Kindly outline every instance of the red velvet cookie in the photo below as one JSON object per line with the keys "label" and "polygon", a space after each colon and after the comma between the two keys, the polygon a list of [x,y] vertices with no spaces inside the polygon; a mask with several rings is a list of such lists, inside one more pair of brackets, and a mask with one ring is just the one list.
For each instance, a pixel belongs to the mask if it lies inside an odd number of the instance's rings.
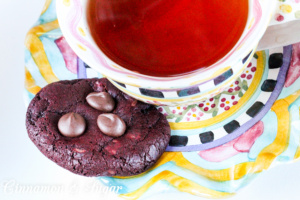
{"label": "red velvet cookie", "polygon": [[[63,81],[52,83],[41,90],[34,98],[29,105],[26,117],[26,125],[29,137],[42,153],[57,164],[74,173],[86,176],[129,176],[139,174],[150,168],[159,158],[165,150],[170,140],[170,127],[165,117],[153,106],[137,101],[122,92],[115,87],[106,79],[84,79],[80,80]],[[125,134],[119,137],[112,137],[102,133],[97,124],[97,119],[99,115],[105,113],[90,106],[85,98],[92,92],[107,92],[112,96],[115,102],[115,106],[112,113],[118,116],[125,122],[126,126]],[[58,122],[61,117],[68,113],[76,113],[80,115],[85,119],[86,125],[84,133],[77,137],[68,137],[61,134],[58,128]]]}

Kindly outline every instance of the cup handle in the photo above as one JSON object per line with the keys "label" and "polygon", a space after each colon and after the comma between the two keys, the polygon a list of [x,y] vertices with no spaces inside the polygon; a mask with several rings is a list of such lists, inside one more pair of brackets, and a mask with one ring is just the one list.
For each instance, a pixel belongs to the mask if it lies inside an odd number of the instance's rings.
{"label": "cup handle", "polygon": [[300,20],[300,0],[291,0],[279,1],[277,0],[277,4],[273,13],[273,15],[269,25],[271,26],[272,25],[281,24],[295,20]]}

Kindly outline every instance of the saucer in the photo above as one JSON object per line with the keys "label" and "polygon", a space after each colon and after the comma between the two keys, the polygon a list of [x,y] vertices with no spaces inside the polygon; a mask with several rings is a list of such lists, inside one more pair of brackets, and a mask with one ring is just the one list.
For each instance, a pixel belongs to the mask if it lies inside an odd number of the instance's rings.
{"label": "saucer", "polygon": [[[137,176],[129,177],[102,177],[96,178],[107,186],[122,186],[119,195],[124,198],[130,199],[145,198],[154,194],[168,192],[177,193],[182,192],[204,197],[220,198],[229,196],[237,192],[248,184],[263,171],[277,164],[300,160],[300,118],[299,114],[300,100],[300,65],[299,61],[300,43],[289,46],[257,52],[241,75],[224,91],[218,95],[192,105],[179,107],[161,106],[157,108],[168,118],[172,131],[172,138],[166,152],[152,168],[146,172]],[[92,69],[76,56],[62,36],[56,17],[55,1],[48,0],[36,26],[31,29],[26,37],[25,46],[25,85],[24,96],[27,104],[41,88],[50,83],[60,80],[70,80],[80,78],[104,77]],[[289,0],[283,3],[288,4]]]}

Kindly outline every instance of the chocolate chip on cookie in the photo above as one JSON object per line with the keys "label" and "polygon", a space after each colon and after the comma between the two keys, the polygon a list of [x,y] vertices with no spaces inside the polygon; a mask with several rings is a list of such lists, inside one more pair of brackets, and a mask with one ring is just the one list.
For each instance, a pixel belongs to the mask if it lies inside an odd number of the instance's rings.
{"label": "chocolate chip on cookie", "polygon": [[117,115],[108,113],[109,114],[102,114],[98,116],[97,123],[101,131],[105,134],[109,136],[115,137],[119,137],[123,135],[124,134],[126,129],[126,125],[124,121],[119,117]]}
{"label": "chocolate chip on cookie", "polygon": [[61,117],[58,122],[58,128],[61,134],[67,137],[77,137],[83,134],[85,130],[86,126],[86,123],[83,117],[76,113],[73,112],[66,114]]}
{"label": "chocolate chip on cookie", "polygon": [[115,105],[114,99],[113,99],[109,93],[105,92],[92,92],[94,93],[90,93],[86,98],[87,101],[90,106],[98,110],[105,112],[110,112],[114,109]]}

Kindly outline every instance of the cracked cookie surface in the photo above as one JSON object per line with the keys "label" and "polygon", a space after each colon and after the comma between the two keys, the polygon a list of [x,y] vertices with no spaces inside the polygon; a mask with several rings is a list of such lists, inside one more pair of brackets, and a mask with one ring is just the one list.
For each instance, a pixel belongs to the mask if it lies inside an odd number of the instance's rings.
{"label": "cracked cookie surface", "polygon": [[[170,128],[166,119],[154,106],[137,101],[133,98],[125,94],[112,85],[108,80],[104,79],[83,79],[68,81],[63,81],[52,83],[41,90],[30,103],[26,116],[26,125],[29,137],[41,152],[47,157],[62,167],[74,173],[86,176],[128,176],[140,174],[150,168],[159,158],[165,150],[170,139]],[[91,107],[86,100],[86,96],[92,92],[107,92],[114,98],[116,105],[112,112],[122,118],[126,124],[127,128],[125,134],[120,137],[114,138],[106,135],[101,132],[97,125],[97,118],[102,112]],[[66,137],[59,133],[57,124],[62,115],[72,112],[80,114],[86,120],[87,126],[83,135],[78,137],[72,138]]]}

